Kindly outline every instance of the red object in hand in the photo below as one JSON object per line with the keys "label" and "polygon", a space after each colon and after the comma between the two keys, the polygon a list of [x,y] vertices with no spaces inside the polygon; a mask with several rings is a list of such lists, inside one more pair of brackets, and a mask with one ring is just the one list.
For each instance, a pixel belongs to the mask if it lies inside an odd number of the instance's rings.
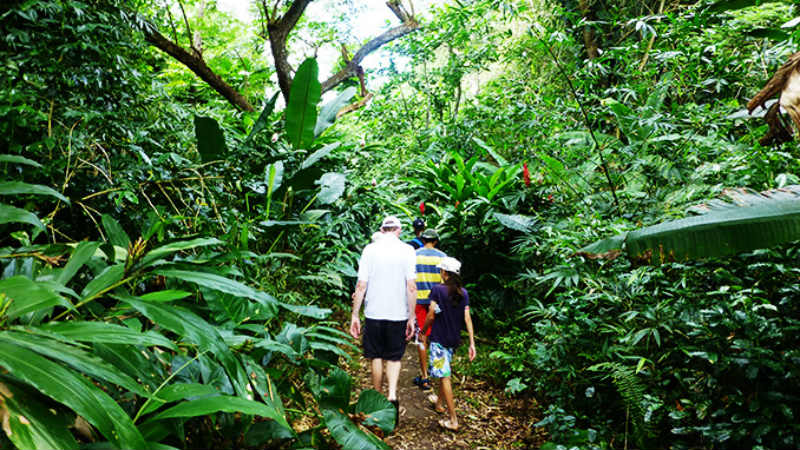
{"label": "red object in hand", "polygon": [[527,188],[531,183],[530,174],[527,163],[526,161],[524,164],[523,162],[523,180]]}
{"label": "red object in hand", "polygon": [[422,215],[426,214],[425,213],[425,204],[423,200],[419,205],[419,209]]}

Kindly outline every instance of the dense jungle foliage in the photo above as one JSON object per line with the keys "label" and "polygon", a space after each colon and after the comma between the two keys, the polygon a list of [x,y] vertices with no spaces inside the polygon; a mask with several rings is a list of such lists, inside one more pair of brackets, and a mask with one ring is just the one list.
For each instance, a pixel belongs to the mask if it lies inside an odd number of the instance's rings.
{"label": "dense jungle foliage", "polygon": [[[800,447],[800,278],[798,237],[758,240],[772,229],[750,216],[724,235],[749,251],[716,252],[725,243],[700,239],[685,243],[691,258],[582,251],[597,240],[697,213],[704,202],[712,212],[697,217],[721,234],[708,217],[735,204],[713,199],[750,195],[774,210],[771,197],[751,193],[800,184],[798,141],[762,144],[764,109],[750,116],[744,107],[800,43],[800,7],[792,1],[744,0],[462,0],[407,6],[419,27],[385,45],[365,72],[367,91],[354,72],[331,90],[320,84],[365,43],[351,35],[355,14],[385,4],[327,0],[323,15],[300,17],[287,40],[293,76],[290,95],[279,84],[269,36],[301,1],[249,2],[250,24],[235,18],[214,1],[12,0],[0,6],[0,392],[1,448],[389,448],[379,437],[395,428],[393,406],[379,393],[367,390],[355,399],[345,367],[360,348],[345,332],[359,255],[385,214],[399,215],[407,226],[419,214],[442,235],[441,249],[462,261],[479,341],[479,359],[456,369],[500,384],[508,395],[537,400],[549,448],[787,449]],[[156,43],[155,30],[191,51],[244,99],[237,105]],[[332,68],[314,58],[322,46],[346,49]],[[360,102],[360,107],[337,118],[337,111]]]}

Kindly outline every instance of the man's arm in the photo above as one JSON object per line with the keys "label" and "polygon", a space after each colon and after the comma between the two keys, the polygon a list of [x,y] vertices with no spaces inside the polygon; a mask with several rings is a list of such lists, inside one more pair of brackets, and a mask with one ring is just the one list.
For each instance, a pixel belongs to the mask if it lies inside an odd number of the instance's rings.
{"label": "man's arm", "polygon": [[476,353],[474,338],[473,324],[472,323],[470,313],[469,306],[466,306],[464,314],[465,324],[468,332],[469,338],[469,357],[470,361],[474,360]]}
{"label": "man's arm", "polygon": [[416,319],[415,314],[415,309],[417,297],[417,288],[415,279],[411,279],[406,281],[407,285],[407,296],[409,316],[406,332],[406,339],[409,340],[413,337],[414,333]]}
{"label": "man's arm", "polygon": [[360,325],[359,313],[365,294],[368,282],[359,280],[357,283],[356,288],[352,296],[353,304],[352,312],[351,316],[350,333],[356,340],[360,335],[361,330]]}

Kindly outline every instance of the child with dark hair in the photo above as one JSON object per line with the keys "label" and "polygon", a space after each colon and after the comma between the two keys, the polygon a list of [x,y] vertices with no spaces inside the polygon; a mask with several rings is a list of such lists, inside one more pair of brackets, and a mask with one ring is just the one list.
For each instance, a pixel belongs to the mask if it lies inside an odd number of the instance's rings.
{"label": "child with dark hair", "polygon": [[456,348],[461,344],[461,330],[466,326],[469,337],[469,360],[474,360],[476,353],[473,327],[470,315],[468,292],[464,289],[460,274],[461,263],[453,257],[444,257],[439,264],[442,280],[442,284],[436,286],[431,290],[429,311],[422,329],[423,334],[429,327],[432,327],[430,338],[429,375],[433,378],[440,378],[439,395],[431,394],[428,398],[434,405],[437,412],[445,412],[443,401],[447,404],[450,418],[439,420],[439,426],[452,431],[457,431],[459,426],[455,408],[451,380],[451,361]]}

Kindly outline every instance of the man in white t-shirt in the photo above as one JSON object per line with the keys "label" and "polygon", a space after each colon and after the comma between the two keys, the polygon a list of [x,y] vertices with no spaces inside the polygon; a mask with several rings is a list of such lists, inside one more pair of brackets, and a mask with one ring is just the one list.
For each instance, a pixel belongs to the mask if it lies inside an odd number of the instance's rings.
{"label": "man in white t-shirt", "polygon": [[358,282],[352,297],[353,303],[350,332],[353,337],[358,338],[361,333],[361,324],[359,314],[362,301],[366,298],[363,345],[365,358],[371,359],[372,381],[375,390],[381,391],[383,372],[383,361],[386,360],[386,372],[389,390],[386,398],[396,406],[396,415],[399,408],[396,391],[401,367],[401,360],[405,350],[406,343],[413,335],[415,327],[415,316],[413,312],[416,305],[417,290],[416,285],[416,256],[412,247],[400,240],[401,223],[395,216],[387,216],[381,226],[382,237],[366,246],[359,261]]}

